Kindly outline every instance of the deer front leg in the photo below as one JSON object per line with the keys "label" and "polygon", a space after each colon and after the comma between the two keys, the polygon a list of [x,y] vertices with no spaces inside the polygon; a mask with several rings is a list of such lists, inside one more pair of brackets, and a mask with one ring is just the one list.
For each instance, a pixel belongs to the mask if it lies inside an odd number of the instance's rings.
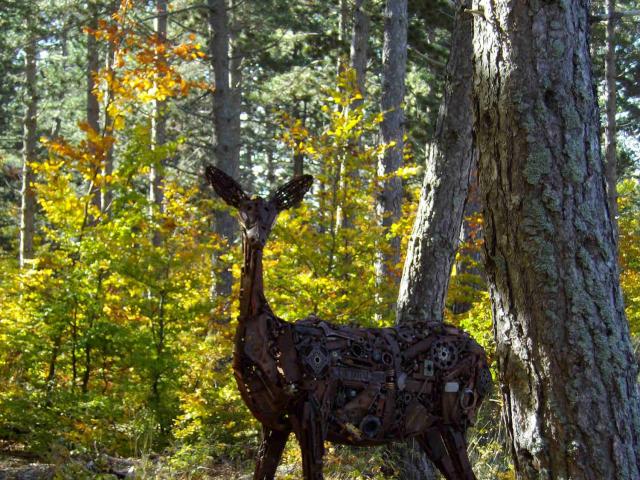
{"label": "deer front leg", "polygon": [[284,431],[273,430],[263,424],[262,429],[262,439],[260,448],[258,452],[254,476],[254,480],[273,480],[290,432]]}
{"label": "deer front leg", "polygon": [[322,421],[310,402],[305,402],[298,418],[292,420],[294,428],[300,447],[302,456],[304,480],[323,480],[324,433]]}

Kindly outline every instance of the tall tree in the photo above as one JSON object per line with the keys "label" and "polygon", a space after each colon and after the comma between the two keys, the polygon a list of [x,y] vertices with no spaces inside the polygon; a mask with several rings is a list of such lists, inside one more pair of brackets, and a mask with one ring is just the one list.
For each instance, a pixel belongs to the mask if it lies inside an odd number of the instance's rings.
{"label": "tall tree", "polygon": [[398,296],[397,319],[399,323],[426,319],[442,321],[451,270],[459,242],[461,227],[467,199],[474,156],[473,147],[471,92],[472,80],[472,26],[471,15],[462,12],[461,2],[458,2],[451,42],[450,58],[447,65],[444,95],[437,121],[434,140],[429,148],[424,181],[417,216],[409,243]]}
{"label": "tall tree", "polygon": [[24,267],[26,261],[33,258],[34,246],[36,196],[32,184],[36,178],[31,164],[37,160],[37,108],[38,104],[37,79],[37,39],[34,22],[30,14],[27,20],[27,41],[24,54],[25,58],[25,99],[24,134],[23,138],[21,207],[20,222],[20,239],[19,254],[20,266]]}
{"label": "tall tree", "polygon": [[615,217],[617,213],[617,197],[616,193],[617,175],[617,168],[616,115],[617,111],[616,90],[616,56],[615,52],[616,44],[615,26],[617,20],[615,14],[616,0],[606,0],[607,11],[606,32],[605,84],[606,86],[606,114],[605,137],[605,170],[607,185],[608,200],[612,218],[615,223]]}
{"label": "tall tree", "polygon": [[366,76],[366,69],[368,57],[368,43],[370,19],[364,8],[365,0],[356,0],[354,5],[353,14],[353,26],[350,51],[350,59],[351,67],[355,70],[358,89],[363,96],[365,94]]}
{"label": "tall tree", "polygon": [[[400,217],[402,197],[402,180],[394,175],[403,162],[404,113],[402,104],[404,99],[407,51],[407,0],[387,0],[384,15],[383,71],[381,107],[384,113],[384,119],[381,124],[381,138],[384,143],[394,145],[387,149],[378,167],[379,175],[385,177],[379,199],[378,213],[387,234],[392,224]],[[378,281],[389,281],[389,265],[396,265],[400,259],[400,238],[394,236],[391,240],[391,253],[381,255],[378,267]]]}
{"label": "tall tree", "polygon": [[[151,133],[152,135],[152,146],[155,150],[161,148],[166,142],[166,117],[165,113],[166,105],[166,101],[157,99],[154,102]],[[154,158],[149,174],[149,197],[150,205],[154,208],[162,209],[163,197],[162,185],[163,179],[163,158]],[[168,0],[156,0],[156,7],[155,30],[156,40],[160,46],[167,43],[167,32]],[[163,55],[164,50],[160,48],[160,52],[156,60],[160,68],[158,75],[163,75],[163,67],[166,61]],[[157,247],[161,241],[160,233],[156,230],[153,234],[153,242]]]}
{"label": "tall tree", "polygon": [[[211,59],[215,84],[213,99],[213,148],[216,166],[232,177],[237,179],[239,171],[240,131],[239,126],[240,108],[239,93],[236,82],[232,82],[231,74],[239,75],[240,58],[234,58],[233,65],[230,61],[230,55],[231,31],[229,13],[229,6],[226,0],[208,0],[209,14],[209,51]],[[213,259],[217,269],[214,276],[213,296],[230,299],[233,278],[230,266],[218,259]],[[225,210],[216,212],[215,225],[216,232],[230,243],[234,241],[236,233],[236,220]]]}
{"label": "tall tree", "polygon": [[97,5],[94,1],[90,1],[88,7],[89,11],[88,28],[86,35],[87,43],[86,51],[87,55],[86,70],[87,106],[87,124],[96,132],[100,131],[99,119],[100,115],[100,107],[98,99],[95,93],[95,76],[100,67],[100,57],[96,38],[94,33],[98,27],[98,20],[99,14]]}
{"label": "tall tree", "polygon": [[585,1],[535,3],[515,1],[474,0],[473,11],[479,13],[474,23],[474,87],[475,125],[479,155],[479,180],[484,206],[486,271],[491,295],[504,421],[518,478],[640,479],[640,400],[636,383],[637,373],[620,291],[613,220],[607,205],[605,170],[600,151],[598,116],[589,55],[589,3]]}
{"label": "tall tree", "polygon": [[[104,106],[104,132],[107,134],[113,134],[114,119],[109,111],[109,107],[114,98],[114,93],[111,85],[107,85]],[[100,208],[102,212],[107,212],[110,207],[112,197],[112,193],[109,185],[104,185],[101,190],[100,199]],[[111,144],[105,153],[102,173],[103,177],[111,176],[113,169],[113,147]],[[112,42],[108,42],[107,51],[104,66],[109,75],[113,75],[114,62],[115,58],[115,46]],[[118,9],[118,4],[117,0],[111,0],[109,7],[112,16]]]}
{"label": "tall tree", "polygon": [[[90,1],[88,5],[88,28],[86,34],[87,45],[86,48],[86,93],[87,97],[86,106],[86,113],[87,123],[90,129],[96,133],[100,133],[100,105],[95,90],[96,86],[95,77],[100,67],[100,56],[97,41],[94,33],[98,27],[98,4],[94,1]],[[92,184],[92,201],[100,210],[101,206],[101,198],[100,189]],[[95,148],[91,149],[95,154]]]}
{"label": "tall tree", "polygon": [[[398,296],[396,323],[408,323],[427,320],[442,321],[450,275],[459,241],[474,156],[473,151],[471,91],[472,87],[472,16],[463,12],[462,3],[458,0],[451,39],[450,54],[446,69],[444,93],[438,116],[434,139],[428,151],[425,176],[416,218],[409,243]],[[436,479],[435,469],[414,444],[400,451],[402,478],[412,480]]]}

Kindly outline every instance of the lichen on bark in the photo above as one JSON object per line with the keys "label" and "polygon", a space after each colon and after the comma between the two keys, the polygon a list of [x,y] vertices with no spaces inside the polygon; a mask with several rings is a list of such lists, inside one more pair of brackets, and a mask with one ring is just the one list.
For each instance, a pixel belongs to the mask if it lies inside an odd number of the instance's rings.
{"label": "lichen on bark", "polygon": [[637,369],[633,356],[619,287],[615,234],[607,200],[603,162],[600,156],[598,114],[594,94],[588,45],[588,5],[586,1],[537,2],[474,0],[472,10],[484,12],[474,17],[474,95],[475,127],[479,156],[479,182],[485,205],[486,268],[493,308],[498,364],[504,404],[504,417],[518,479],[640,479],[640,402],[636,383]]}

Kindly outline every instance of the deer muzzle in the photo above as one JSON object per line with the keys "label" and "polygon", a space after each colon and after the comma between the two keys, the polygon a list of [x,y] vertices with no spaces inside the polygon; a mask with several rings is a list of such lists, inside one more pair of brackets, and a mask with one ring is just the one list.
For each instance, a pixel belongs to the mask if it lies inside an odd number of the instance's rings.
{"label": "deer muzzle", "polygon": [[257,247],[263,247],[266,243],[268,235],[268,230],[263,226],[257,223],[252,226],[245,229],[246,238],[252,246]]}

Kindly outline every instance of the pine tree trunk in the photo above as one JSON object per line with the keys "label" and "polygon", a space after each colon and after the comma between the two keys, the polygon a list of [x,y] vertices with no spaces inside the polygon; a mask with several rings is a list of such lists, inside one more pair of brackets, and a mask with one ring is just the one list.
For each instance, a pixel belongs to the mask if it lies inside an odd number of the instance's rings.
{"label": "pine tree trunk", "polygon": [[[114,120],[109,113],[108,108],[114,97],[114,93],[111,87],[107,86],[106,99],[104,111],[104,132],[108,135],[113,135],[113,128]],[[100,208],[102,212],[108,212],[112,199],[112,193],[108,183],[101,188],[100,201]],[[104,177],[110,176],[113,171],[113,147],[111,144],[105,153],[104,163],[102,173]],[[115,59],[115,46],[110,42],[108,46],[105,63],[105,67],[108,72],[112,73]],[[111,6],[111,12],[117,11],[117,3],[113,2]]]}
{"label": "pine tree trunk", "polygon": [[351,67],[355,70],[358,89],[360,93],[364,96],[366,92],[366,69],[368,58],[368,50],[367,46],[369,34],[369,28],[370,22],[368,14],[364,11],[363,6],[366,0],[356,0],[354,5],[353,22],[353,27],[350,52],[350,59]]}
{"label": "pine tree trunk", "polygon": [[[97,96],[94,94],[95,85],[94,75],[98,72],[100,65],[99,51],[96,39],[92,31],[86,33],[87,45],[86,69],[87,105],[86,110],[88,126],[98,135],[100,131],[100,125],[99,121],[100,113],[100,107]],[[94,32],[98,27],[98,10],[96,2],[89,2],[88,7],[90,15],[88,25]],[[91,184],[92,192],[91,202],[99,209],[101,208],[100,195],[100,190],[95,184]],[[97,150],[94,145],[90,143],[89,147],[91,152],[95,155]],[[103,169],[96,165],[96,174]]]}
{"label": "pine tree trunk", "polygon": [[474,156],[473,147],[471,92],[472,86],[472,22],[471,15],[461,13],[461,6],[456,14],[451,40],[450,58],[447,65],[444,95],[437,121],[434,142],[429,150],[424,181],[417,216],[409,243],[398,297],[397,322],[411,322],[421,320],[442,321],[451,270],[459,242],[461,227],[467,199]]}
{"label": "pine tree trunk", "polygon": [[[443,101],[439,111],[434,140],[428,154],[426,170],[417,216],[409,244],[401,281],[397,307],[397,323],[409,323],[422,320],[442,321],[450,275],[458,244],[474,157],[473,148],[471,91],[472,87],[472,20],[470,15],[462,13],[462,6],[458,3],[451,39],[450,57],[447,66]],[[435,469],[411,440],[406,447],[397,450],[401,478],[409,480],[436,479]]]}
{"label": "pine tree trunk", "polygon": [[617,20],[615,14],[616,0],[607,0],[606,46],[607,50],[605,61],[606,95],[606,113],[605,142],[605,166],[609,206],[612,218],[615,218],[617,214],[617,165],[616,148],[617,144],[616,139],[617,130],[616,125],[616,84],[615,25]]}
{"label": "pine tree trunk", "polygon": [[37,52],[37,42],[30,19],[28,21],[29,36],[25,50],[25,73],[26,107],[24,119],[23,154],[21,201],[19,261],[21,268],[25,266],[26,262],[34,256],[34,245],[36,196],[32,186],[35,179],[35,175],[30,164],[37,160],[37,106],[38,102],[36,78],[37,70],[36,58]]}
{"label": "pine tree trunk", "polygon": [[[100,65],[98,46],[95,36],[90,32],[86,33],[87,43],[87,67],[86,71],[87,99],[87,124],[96,132],[100,131],[99,121],[100,109],[98,99],[94,92],[95,85],[94,76],[99,69]],[[89,20],[89,27],[95,31],[98,27],[98,16],[97,5],[90,1],[89,6],[90,15]]]}
{"label": "pine tree trunk", "polygon": [[[213,97],[213,147],[216,166],[233,178],[238,178],[239,171],[240,121],[240,95],[238,90],[240,70],[239,58],[235,58],[234,64],[230,64],[230,43],[231,33],[227,2],[223,0],[208,0],[210,40],[209,47],[215,83],[215,91]],[[230,266],[214,257],[214,273],[212,297],[230,299],[233,278]],[[215,218],[215,231],[230,244],[236,239],[236,220],[226,211],[218,211]]]}
{"label": "pine tree trunk", "polygon": [[599,122],[588,48],[589,22],[588,1],[537,2],[474,0],[473,11],[480,12],[474,21],[474,101],[481,195],[485,203],[484,220],[486,268],[494,316],[498,366],[504,406],[503,414],[518,479],[606,479],[627,480],[640,478],[640,402],[636,383],[637,373],[620,289],[613,221],[608,207],[604,164],[600,153]]}
{"label": "pine tree trunk", "polygon": [[[163,159],[156,158],[151,166],[149,174],[149,201],[152,209],[156,209],[162,211],[164,198],[163,189]],[[151,131],[152,139],[152,148],[155,150],[166,144],[166,118],[165,113],[166,101],[155,100]],[[157,0],[156,5],[155,32],[160,42],[167,42],[167,0]],[[158,247],[162,241],[160,231],[153,231],[153,244]],[[163,63],[165,59],[158,59],[158,63]]]}
{"label": "pine tree trunk", "polygon": [[[404,99],[407,49],[407,0],[387,0],[384,15],[383,72],[381,107],[385,117],[381,125],[382,143],[395,145],[387,149],[378,166],[379,176],[392,176],[383,181],[377,209],[383,227],[387,233],[392,225],[400,216],[403,190],[401,178],[393,175],[403,163],[404,114],[402,104]],[[399,278],[389,278],[390,271],[389,267],[398,263],[400,259],[400,239],[396,236],[390,240],[391,244],[390,252],[381,254],[376,267],[378,282],[399,282]]]}

